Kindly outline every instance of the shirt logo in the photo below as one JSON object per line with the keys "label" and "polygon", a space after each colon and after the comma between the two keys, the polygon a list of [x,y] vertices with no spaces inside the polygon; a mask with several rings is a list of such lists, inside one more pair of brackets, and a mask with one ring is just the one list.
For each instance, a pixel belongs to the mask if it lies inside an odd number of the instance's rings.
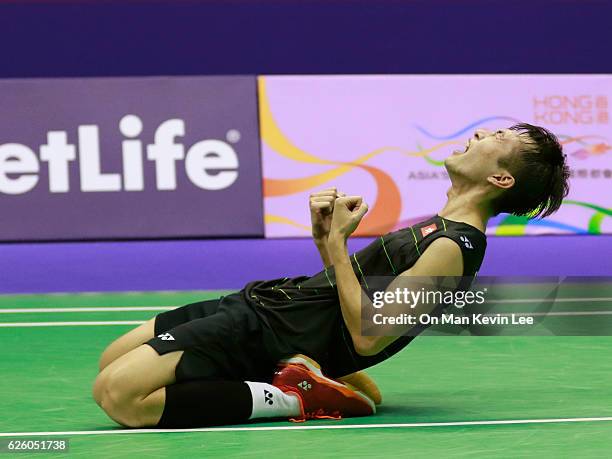
{"label": "shirt logo", "polygon": [[421,228],[421,232],[423,237],[425,237],[432,233],[438,229],[436,224],[434,223],[433,223],[429,225]]}
{"label": "shirt logo", "polygon": [[175,340],[175,338],[169,333],[159,334],[158,337],[162,340]]}
{"label": "shirt logo", "polygon": [[470,240],[465,236],[460,236],[460,240],[464,243],[465,247],[469,249],[473,249],[473,246]]}

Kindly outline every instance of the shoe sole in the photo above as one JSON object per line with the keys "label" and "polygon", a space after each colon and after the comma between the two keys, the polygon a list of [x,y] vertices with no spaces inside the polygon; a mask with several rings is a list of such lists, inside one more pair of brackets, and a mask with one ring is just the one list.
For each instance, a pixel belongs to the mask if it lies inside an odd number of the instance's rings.
{"label": "shoe sole", "polygon": [[298,354],[288,359],[281,360],[280,363],[287,365],[302,365],[315,375],[319,382],[333,385],[337,387],[343,394],[349,398],[354,398],[356,397],[367,403],[372,408],[372,414],[376,414],[376,405],[372,399],[365,394],[358,390],[353,390],[349,388],[344,384],[327,377],[322,374],[319,364],[305,355]]}
{"label": "shoe sole", "polygon": [[362,371],[359,371],[338,379],[339,381],[344,383],[350,388],[358,391],[364,394],[374,401],[378,407],[382,402],[382,395],[376,383],[369,375]]}

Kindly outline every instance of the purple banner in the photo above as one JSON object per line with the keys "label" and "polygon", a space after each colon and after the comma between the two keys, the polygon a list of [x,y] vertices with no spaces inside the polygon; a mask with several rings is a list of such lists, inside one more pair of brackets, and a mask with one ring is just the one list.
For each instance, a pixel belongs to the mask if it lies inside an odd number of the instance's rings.
{"label": "purple banner", "polygon": [[227,236],[263,236],[261,182],[257,113],[256,78],[246,77],[185,77],[6,80],[0,81],[0,213],[3,217],[0,226],[0,240],[37,240]]}

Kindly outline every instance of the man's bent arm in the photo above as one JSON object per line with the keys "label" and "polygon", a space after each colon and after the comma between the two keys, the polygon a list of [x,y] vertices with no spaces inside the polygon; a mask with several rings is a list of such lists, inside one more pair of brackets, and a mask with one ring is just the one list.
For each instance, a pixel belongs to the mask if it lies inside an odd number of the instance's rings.
{"label": "man's bent arm", "polygon": [[[329,245],[329,251],[335,270],[336,281],[342,314],[346,325],[350,333],[355,349],[359,355],[375,355],[397,339],[397,336],[361,336],[361,310],[362,304],[371,306],[371,302],[363,291],[351,264],[346,244],[346,240],[330,236]],[[461,250],[455,242],[447,238],[439,238],[432,243],[418,260],[412,268],[403,272],[399,276],[419,276],[423,277],[444,276],[461,276],[463,272],[463,263]]]}
{"label": "man's bent arm", "polygon": [[332,264],[331,257],[329,251],[329,247],[327,235],[322,238],[313,238],[315,244],[317,248],[324,266],[326,268],[330,267],[333,263]]}
{"label": "man's bent arm", "polygon": [[351,264],[345,239],[330,236],[329,245],[329,253],[334,266],[336,282],[337,286],[341,309],[344,321],[350,333],[355,349],[359,353],[364,349],[365,343],[361,334],[361,305],[363,292],[360,284],[354,272]]}
{"label": "man's bent arm", "polygon": [[312,193],[309,198],[309,202],[313,240],[317,248],[324,266],[327,268],[332,265],[328,247],[328,237],[330,229],[335,198],[344,196],[344,193],[338,191],[336,187],[331,187],[324,190]]}

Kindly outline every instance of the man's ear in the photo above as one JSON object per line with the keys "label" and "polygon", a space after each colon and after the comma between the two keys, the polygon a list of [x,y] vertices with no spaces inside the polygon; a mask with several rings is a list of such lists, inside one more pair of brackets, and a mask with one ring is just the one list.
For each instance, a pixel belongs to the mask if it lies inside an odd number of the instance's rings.
{"label": "man's ear", "polygon": [[508,189],[515,185],[515,179],[511,174],[506,171],[502,171],[502,172],[492,175],[487,178],[487,181],[493,185],[503,189]]}

